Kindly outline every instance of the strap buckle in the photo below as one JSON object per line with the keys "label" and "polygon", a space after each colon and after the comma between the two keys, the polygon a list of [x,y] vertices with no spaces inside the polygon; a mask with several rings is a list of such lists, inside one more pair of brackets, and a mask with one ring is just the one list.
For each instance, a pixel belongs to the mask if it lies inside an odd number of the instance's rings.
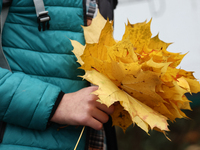
{"label": "strap buckle", "polygon": [[[48,30],[50,26],[49,22],[51,19],[49,15],[48,16],[48,11],[41,11],[43,12],[39,12],[37,19],[38,25],[39,23],[38,30],[41,31],[41,28],[43,28],[43,31],[45,31],[46,27],[45,28],[47,22],[47,28]],[[41,26],[42,23],[42,27]]]}

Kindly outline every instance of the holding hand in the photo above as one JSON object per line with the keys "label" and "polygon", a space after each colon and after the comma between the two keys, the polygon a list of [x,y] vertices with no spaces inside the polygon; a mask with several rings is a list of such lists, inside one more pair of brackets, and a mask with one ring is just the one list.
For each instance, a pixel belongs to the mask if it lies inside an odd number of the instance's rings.
{"label": "holding hand", "polygon": [[90,94],[98,89],[99,88],[95,86],[91,86],[91,87],[84,88],[76,92],[72,93],[65,94],[62,99],[55,113],[51,119],[52,122],[55,122],[60,124],[75,125],[83,125],[88,126],[96,130],[100,130],[103,126],[104,125],[102,124],[107,122],[109,118],[108,115],[113,113],[114,111],[114,107],[113,105],[108,108],[107,106],[96,101],[98,98],[95,94]]}

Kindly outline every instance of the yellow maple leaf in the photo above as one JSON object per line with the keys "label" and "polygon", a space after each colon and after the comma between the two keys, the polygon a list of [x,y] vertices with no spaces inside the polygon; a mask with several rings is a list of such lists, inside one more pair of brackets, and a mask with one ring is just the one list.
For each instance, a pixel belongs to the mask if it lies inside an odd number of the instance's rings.
{"label": "yellow maple leaf", "polygon": [[107,52],[108,50],[108,60],[109,62],[114,61],[118,61],[116,62],[122,61],[120,62],[128,63],[137,62],[138,60],[136,53],[134,52],[133,45],[128,38],[126,39],[125,39],[121,41],[120,41],[113,46],[112,47],[108,47]]}
{"label": "yellow maple leaf", "polygon": [[120,103],[116,103],[115,106],[115,110],[113,114],[111,114],[112,119],[113,117],[112,121],[113,125],[115,125],[121,127],[124,132],[125,132],[128,127],[132,124],[133,124],[133,121],[132,121],[130,116],[128,112],[128,111],[125,110],[124,107],[122,107]]}
{"label": "yellow maple leaf", "polygon": [[158,51],[162,50],[166,50],[171,43],[166,43],[163,41],[159,39],[159,35],[157,34],[156,36],[150,39],[150,43],[149,43],[148,47],[154,50],[160,50]]}
{"label": "yellow maple leaf", "polygon": [[154,61],[153,61],[152,57],[151,59],[147,61],[142,64],[142,69],[146,71],[148,70],[152,70],[154,72],[159,73],[157,74],[161,75],[166,73],[168,68],[171,63],[172,62],[158,63]]}
{"label": "yellow maple leaf", "polygon": [[194,75],[193,77],[193,72],[189,72],[182,69],[179,69],[179,71],[177,75],[177,77],[182,77],[182,76],[186,78],[193,79],[195,79]]}
{"label": "yellow maple leaf", "polygon": [[72,52],[74,53],[77,59],[77,62],[81,65],[85,64],[84,63],[81,58],[82,53],[83,54],[85,47],[86,46],[84,46],[80,43],[74,40],[71,40],[72,45],[77,45],[75,46],[74,47],[74,48]]}
{"label": "yellow maple leaf", "polygon": [[[119,89],[112,81],[102,74],[96,71],[96,70],[92,70],[90,71],[86,71],[86,74],[82,77],[85,79],[93,83],[94,84],[99,86],[98,90],[93,93],[99,96],[99,102],[105,104],[109,107],[111,105],[116,102],[120,102],[120,103],[126,111],[130,114],[132,121],[142,128],[144,130],[148,133],[149,127],[152,129],[156,127],[162,130],[167,131],[168,131],[168,127],[167,118],[152,109],[135,98],[134,98],[122,90]],[[118,118],[112,118],[120,124],[115,124],[118,125],[122,124],[122,122],[118,121]],[[127,121],[129,126],[131,121]],[[124,126],[120,126],[124,129],[125,130]],[[114,112],[113,117],[115,117],[115,113]],[[128,116],[124,117],[128,119]]]}
{"label": "yellow maple leaf", "polygon": [[185,78],[185,79],[188,83],[190,87],[190,91],[193,93],[198,93],[200,90],[200,86],[199,81],[195,80],[196,79]]}
{"label": "yellow maple leaf", "polygon": [[177,84],[181,87],[185,89],[189,92],[191,93],[190,87],[189,84],[186,79],[182,76],[183,77],[178,78],[177,80],[178,80]]}
{"label": "yellow maple leaf", "polygon": [[147,24],[146,22],[147,21],[140,23],[138,23],[133,25],[132,23],[131,25],[129,21],[127,26],[126,24],[125,32],[123,36],[122,40],[128,38],[129,38],[134,47],[136,52],[140,54],[145,45],[149,44],[150,39],[152,34],[150,30],[150,26],[151,22],[150,20]]}
{"label": "yellow maple leaf", "polygon": [[101,32],[101,31],[104,27],[106,23],[106,21],[100,13],[98,11],[97,16],[98,17],[95,17],[92,21],[91,25],[89,26],[82,26],[84,30],[84,34],[86,42],[87,43],[98,43]]}
{"label": "yellow maple leaf", "polygon": [[148,133],[151,128],[163,132],[168,131],[168,127],[167,120],[175,121],[176,118],[187,118],[186,114],[182,112],[182,109],[186,109],[191,110],[190,105],[190,101],[183,95],[188,92],[195,93],[200,92],[200,85],[193,75],[193,72],[188,72],[182,69],[176,69],[186,54],[168,52],[167,49],[171,43],[166,43],[159,39],[158,35],[152,38],[151,39],[152,34],[150,30],[151,21],[134,24],[127,23],[125,32],[121,41],[114,40],[113,35],[113,22],[106,20],[98,13],[97,17],[92,21],[92,25],[87,27],[83,27],[86,41],[86,45],[82,46],[78,43],[74,41],[71,41],[74,47],[73,51],[81,65],[80,68],[85,70],[86,74],[82,77],[92,83],[99,86],[98,90],[93,93],[99,96],[98,101],[108,106],[117,103],[115,112],[112,115],[113,124],[121,127],[124,131],[132,124],[137,124],[142,129]]}

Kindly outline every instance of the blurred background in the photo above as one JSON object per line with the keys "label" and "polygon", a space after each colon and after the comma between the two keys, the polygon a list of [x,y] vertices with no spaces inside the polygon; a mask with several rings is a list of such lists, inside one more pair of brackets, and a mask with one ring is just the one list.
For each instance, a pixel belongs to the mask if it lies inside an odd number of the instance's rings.
{"label": "blurred background", "polygon": [[[131,24],[148,21],[152,18],[151,29],[153,36],[157,35],[159,32],[159,38],[165,42],[170,43],[174,42],[168,47],[168,51],[173,52],[179,52],[183,54],[188,53],[183,59],[179,67],[187,71],[194,71],[194,76],[198,79],[200,79],[200,0],[118,0],[118,4],[115,10],[114,25],[114,38],[117,40],[121,40],[122,37],[125,30],[125,24],[127,24],[127,20],[129,20]],[[173,123],[169,122],[169,129],[172,130],[168,133],[168,137],[172,140],[171,141],[167,140],[163,134],[156,131],[151,131],[150,136],[136,126],[130,126],[125,134],[120,128],[116,128],[117,133],[119,150],[200,150],[200,93],[189,96],[188,97],[193,100],[192,107],[193,111],[184,111],[191,119],[178,119]]]}

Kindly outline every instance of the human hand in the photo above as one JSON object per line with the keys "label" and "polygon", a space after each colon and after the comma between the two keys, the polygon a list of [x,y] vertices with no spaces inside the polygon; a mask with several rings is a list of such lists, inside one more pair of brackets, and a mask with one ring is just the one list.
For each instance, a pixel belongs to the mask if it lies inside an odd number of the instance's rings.
{"label": "human hand", "polygon": [[109,120],[108,114],[110,114],[114,112],[114,105],[112,105],[108,108],[107,106],[96,101],[98,98],[95,94],[90,94],[98,89],[98,87],[96,86],[92,86],[90,87],[84,88],[76,92],[72,93],[65,94],[62,99],[55,113],[51,119],[52,122],[55,122],[60,124],[75,125],[83,125],[88,126],[96,130],[100,130],[103,126],[103,123],[105,123]]}

